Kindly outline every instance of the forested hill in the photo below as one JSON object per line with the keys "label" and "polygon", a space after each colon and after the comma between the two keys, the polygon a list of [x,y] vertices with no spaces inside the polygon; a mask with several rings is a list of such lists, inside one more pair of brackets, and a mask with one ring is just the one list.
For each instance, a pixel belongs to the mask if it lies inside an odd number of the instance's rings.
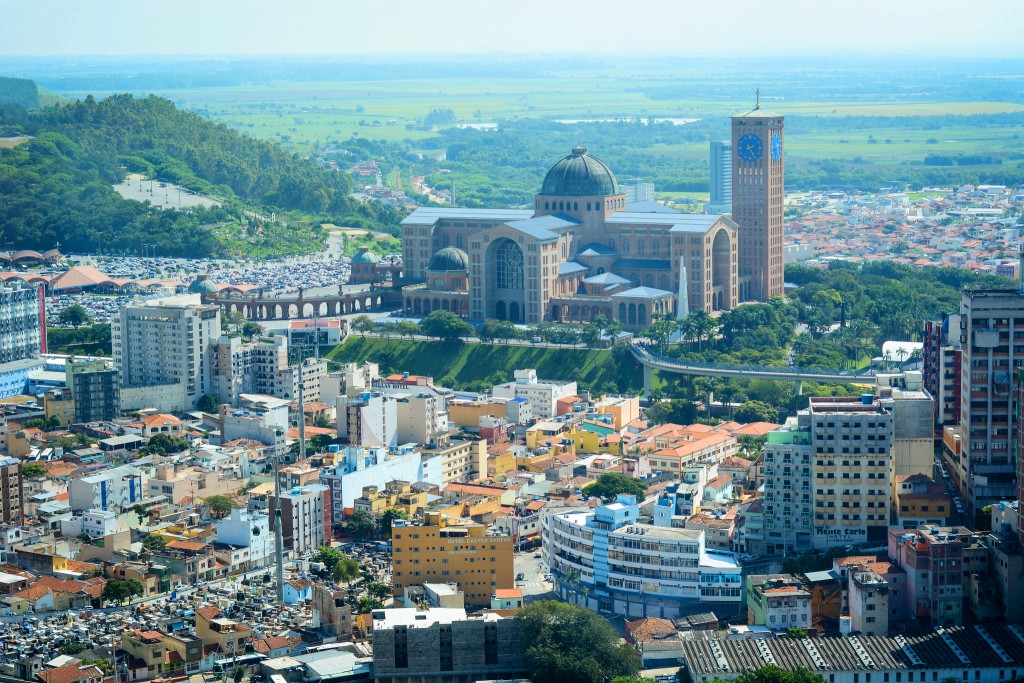
{"label": "forested hill", "polygon": [[13,104],[28,109],[36,108],[39,104],[38,88],[33,80],[5,77],[0,77],[0,104]]}
{"label": "forested hill", "polygon": [[[352,182],[346,174],[333,172],[270,143],[251,138],[174,106],[170,101],[154,96],[143,99],[121,94],[98,101],[92,99],[30,111],[18,106],[0,106],[0,133],[17,131],[34,136],[31,141],[0,153],[0,224],[3,240],[20,248],[48,248],[60,241],[65,251],[136,250],[143,244],[155,245],[158,253],[204,256],[224,251],[224,238],[201,226],[240,220],[245,206],[303,213],[310,218],[305,229],[322,219],[341,224],[386,229],[397,224],[399,217],[393,209],[380,204],[364,204],[348,197]],[[145,204],[122,199],[110,186],[124,178],[127,168],[225,200],[224,207],[186,212],[155,210]],[[268,230],[254,230],[265,242]],[[301,220],[295,222],[293,230],[303,230]]]}

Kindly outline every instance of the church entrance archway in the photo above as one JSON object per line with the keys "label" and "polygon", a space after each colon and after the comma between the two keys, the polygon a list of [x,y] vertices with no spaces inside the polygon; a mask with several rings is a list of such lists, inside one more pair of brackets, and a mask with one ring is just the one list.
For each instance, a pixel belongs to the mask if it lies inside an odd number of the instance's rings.
{"label": "church entrance archway", "polygon": [[503,301],[497,301],[495,309],[496,311],[495,315],[498,320],[507,320],[506,306]]}
{"label": "church entrance archway", "polygon": [[728,234],[724,229],[720,229],[713,240],[712,249],[712,287],[717,294],[714,299],[716,310],[723,310],[732,306],[733,297],[732,258],[732,245]]}

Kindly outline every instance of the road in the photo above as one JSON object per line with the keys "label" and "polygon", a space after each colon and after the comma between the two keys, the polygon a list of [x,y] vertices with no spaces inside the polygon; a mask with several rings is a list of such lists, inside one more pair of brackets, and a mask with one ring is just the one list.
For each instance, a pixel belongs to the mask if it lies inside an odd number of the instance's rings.
{"label": "road", "polygon": [[[554,598],[552,582],[544,580],[543,575],[549,570],[541,558],[535,557],[540,551],[524,551],[515,555],[514,562],[514,569],[517,578],[516,587],[522,590],[525,603],[541,599]],[[520,574],[525,578],[518,580]]]}

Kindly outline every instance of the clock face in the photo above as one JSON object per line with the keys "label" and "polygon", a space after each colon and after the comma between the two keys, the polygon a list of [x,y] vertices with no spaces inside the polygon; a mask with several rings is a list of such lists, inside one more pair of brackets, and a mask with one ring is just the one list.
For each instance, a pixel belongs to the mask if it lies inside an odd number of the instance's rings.
{"label": "clock face", "polygon": [[743,161],[753,162],[759,160],[763,152],[763,144],[760,138],[756,134],[749,133],[740,137],[737,144],[737,152]]}
{"label": "clock face", "polygon": [[782,156],[782,140],[780,132],[774,132],[771,137],[770,144],[770,152],[773,161],[779,161]]}

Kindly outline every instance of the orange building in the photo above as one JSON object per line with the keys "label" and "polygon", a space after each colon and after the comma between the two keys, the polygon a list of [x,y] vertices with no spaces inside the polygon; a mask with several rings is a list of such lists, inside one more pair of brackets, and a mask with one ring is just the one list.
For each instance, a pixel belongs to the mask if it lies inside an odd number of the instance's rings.
{"label": "orange building", "polygon": [[490,605],[492,595],[496,589],[514,589],[513,540],[511,536],[488,536],[485,524],[453,524],[439,513],[427,512],[422,524],[414,525],[404,520],[395,520],[392,532],[393,591],[395,596],[403,596],[405,587],[426,583],[456,583],[464,594],[467,605],[485,607]]}

